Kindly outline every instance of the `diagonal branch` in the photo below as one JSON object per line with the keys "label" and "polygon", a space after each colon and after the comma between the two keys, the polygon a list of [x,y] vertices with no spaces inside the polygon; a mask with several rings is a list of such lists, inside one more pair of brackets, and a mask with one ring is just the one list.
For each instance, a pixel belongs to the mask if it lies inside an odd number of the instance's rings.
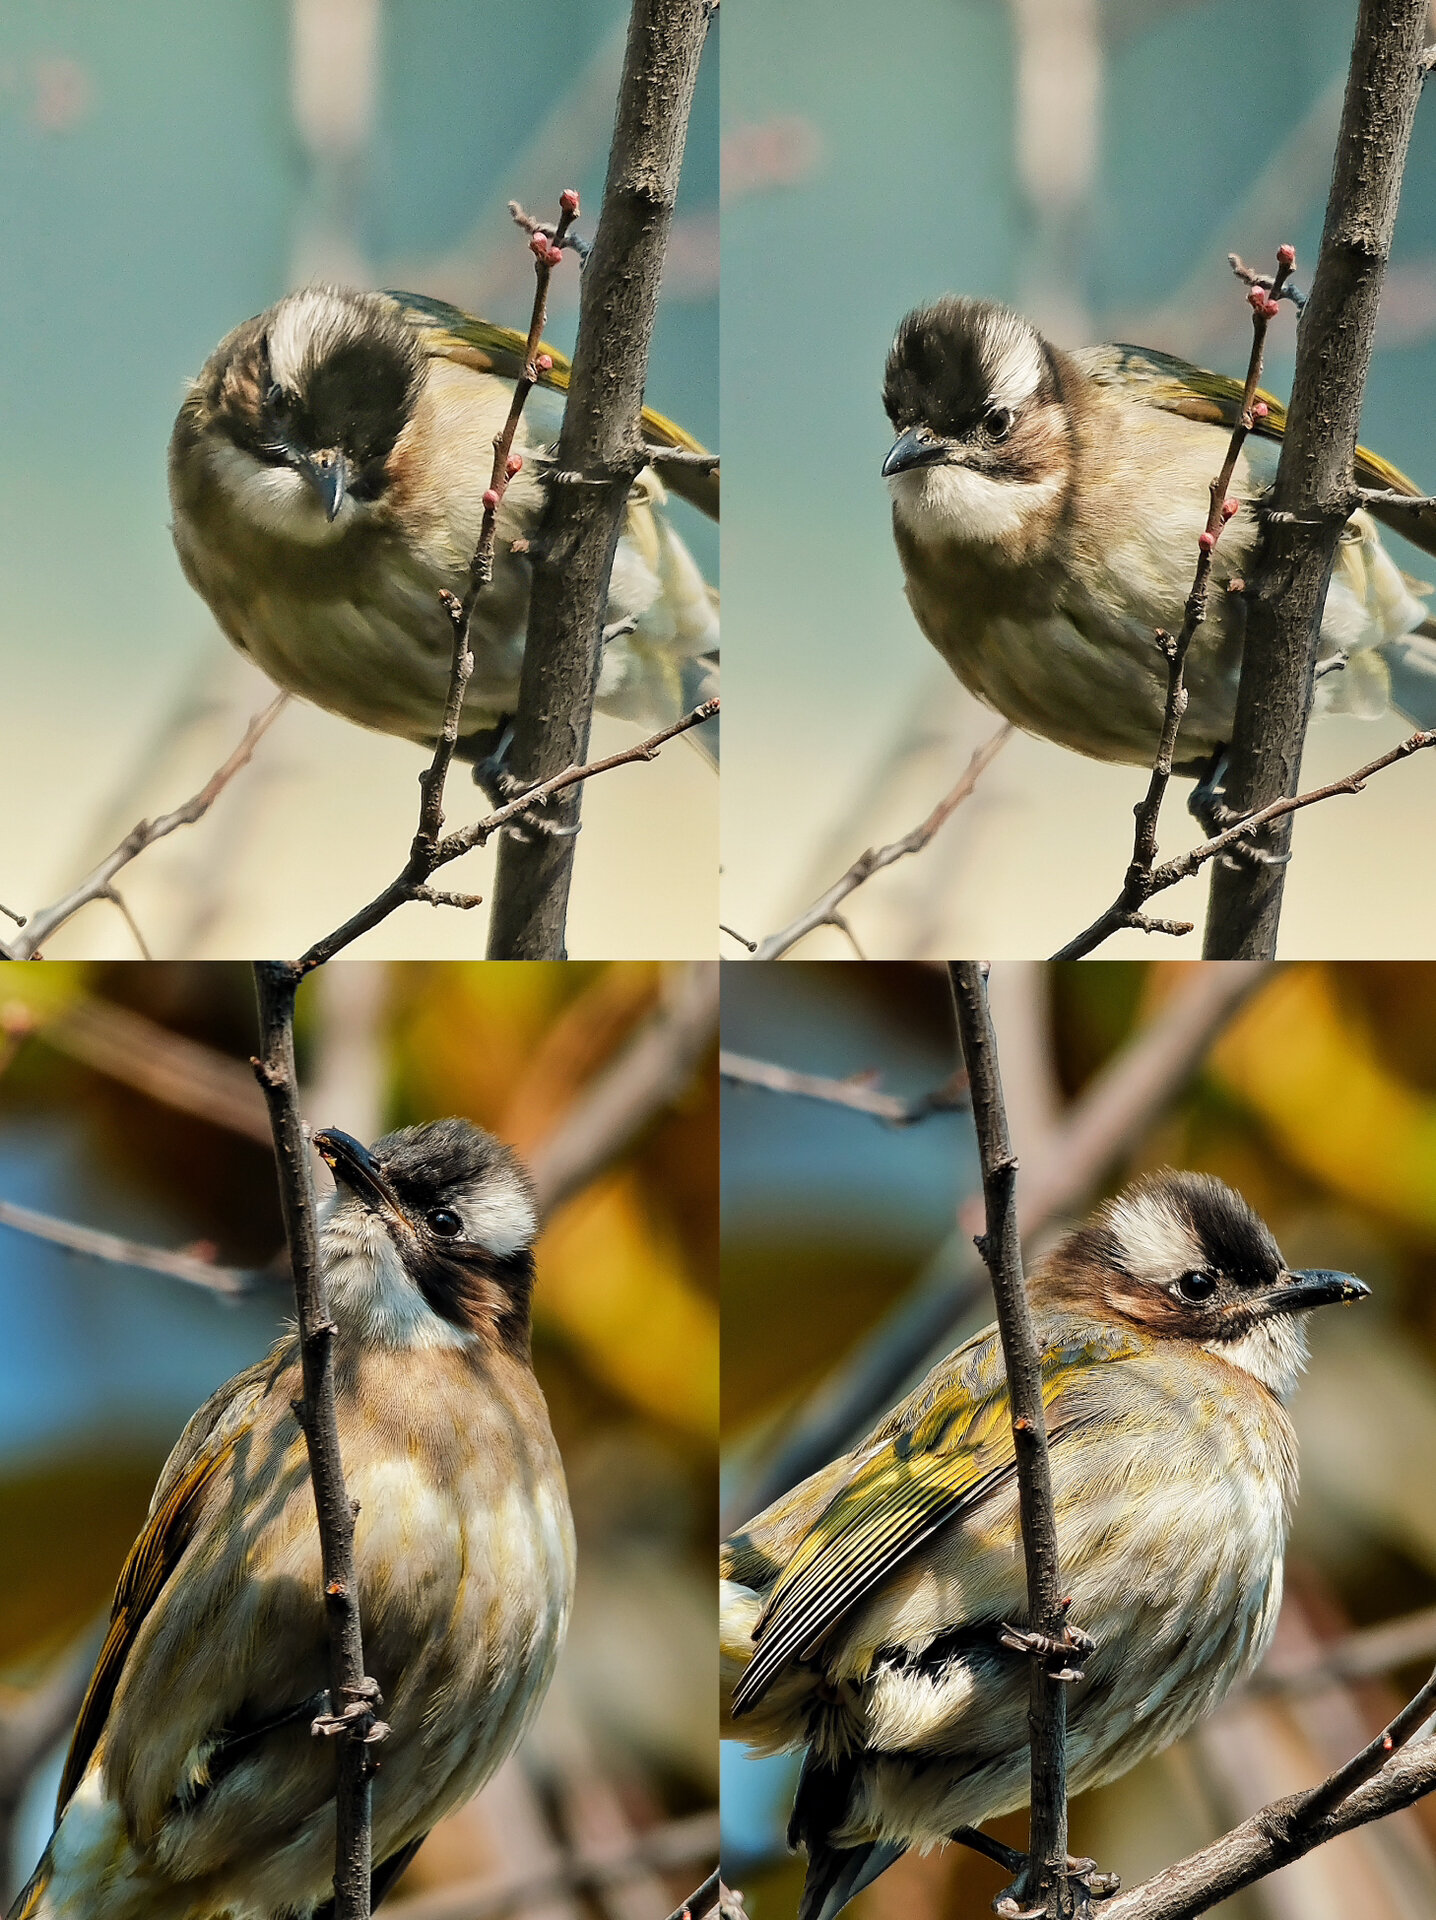
{"label": "diagonal branch", "polygon": [[991,1277],[1009,1389],[1027,1589],[1026,1631],[1013,1634],[1008,1642],[1031,1653],[1031,1801],[1028,1871],[1019,1884],[1027,1907],[1037,1901],[1051,1920],[1065,1920],[1074,1912],[1074,1888],[1068,1868],[1066,1782],[1066,1680],[1081,1677],[1068,1663],[1092,1644],[1068,1625],[1062,1593],[1038,1344],[1023,1277],[1016,1194],[1017,1163],[1010,1141],[983,964],[953,961],[949,967],[962,1053],[970,1088],[985,1199],[986,1229],[976,1243]]}
{"label": "diagonal branch", "polygon": [[103,1230],[61,1219],[0,1199],[0,1225],[98,1261],[148,1271],[189,1282],[226,1297],[236,1297],[256,1291],[270,1276],[217,1264],[200,1256],[149,1245]]}
{"label": "diagonal branch", "polygon": [[961,1073],[954,1074],[945,1085],[908,1099],[884,1092],[865,1076],[840,1079],[804,1072],[724,1050],[719,1059],[720,1076],[726,1080],[775,1093],[809,1099],[867,1114],[898,1128],[914,1125],[934,1114],[962,1110],[970,1105],[965,1078]]}
{"label": "diagonal branch", "polygon": [[319,1258],[309,1147],[299,1109],[294,1053],[294,1005],[301,973],[291,963],[259,961],[254,964],[259,1010],[261,1055],[253,1065],[270,1111],[283,1215],[294,1279],[304,1396],[294,1407],[305,1437],[316,1504],[329,1643],[329,1714],[314,1722],[315,1735],[335,1735],[340,1739],[336,1791],[336,1856],[334,1920],[369,1920],[372,1824],[370,1747],[389,1731],[377,1717],[378,1689],[365,1672],[354,1553],[355,1510],[347,1494],[339,1445],[334,1384],[334,1335]]}
{"label": "diagonal branch", "polygon": [[141,820],[107,856],[81,882],[57,902],[28,916],[17,935],[0,946],[0,959],[25,960],[39,957],[41,945],[86,906],[102,898],[117,906],[139,938],[134,924],[113,886],[114,876],[146,849],[179,828],[200,820],[237,773],[248,763],[258,743],[288,701],[288,694],[281,694],[250,723],[238,745],[202,789],[176,809],[153,820]]}

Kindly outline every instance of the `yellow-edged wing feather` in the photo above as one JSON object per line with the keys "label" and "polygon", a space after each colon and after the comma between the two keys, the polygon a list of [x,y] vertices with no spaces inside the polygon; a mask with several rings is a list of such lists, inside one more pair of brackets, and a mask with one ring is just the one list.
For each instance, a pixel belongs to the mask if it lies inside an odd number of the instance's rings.
{"label": "yellow-edged wing feather", "polygon": [[[524,365],[525,334],[470,315],[446,302],[392,289],[389,296],[401,304],[422,335],[429,352],[510,379],[517,379]],[[674,466],[663,471],[664,484],[713,519],[719,519],[720,488],[718,471],[706,472]],[[640,417],[647,443],[702,454],[707,450],[678,424],[645,406]],[[540,350],[552,358],[552,368],[540,375],[539,385],[567,393],[572,363],[558,350],[544,342]]]}
{"label": "yellow-edged wing feather", "polygon": [[[1097,384],[1118,386],[1128,397],[1187,418],[1205,421],[1231,429],[1239,416],[1243,390],[1241,381],[1200,368],[1177,357],[1152,349],[1120,343],[1080,351],[1072,356]],[[1361,487],[1393,491],[1415,498],[1423,497],[1423,490],[1393,465],[1364,447],[1356,448],[1355,479]],[[1372,514],[1425,551],[1436,555],[1436,511],[1429,508],[1417,512],[1373,505]],[[1280,441],[1285,435],[1287,412],[1277,397],[1261,390],[1257,396],[1266,402],[1269,414],[1252,429],[1258,436]]]}
{"label": "yellow-edged wing feather", "polygon": [[[979,1377],[989,1376],[976,1393],[949,1375],[937,1391],[923,1390],[874,1436],[851,1478],[824,1510],[791,1556],[753,1632],[755,1654],[733,1693],[734,1718],[753,1706],[790,1659],[807,1657],[836,1622],[908,1555],[940,1529],[970,1513],[1015,1475],[1016,1465],[1006,1378],[989,1372],[978,1355]],[[1105,1331],[1090,1343],[1052,1348],[1042,1359],[1042,1392],[1049,1419],[1049,1443],[1056,1447],[1080,1422],[1061,1408],[1062,1393],[1088,1368],[1135,1353],[1136,1345]],[[995,1335],[982,1336],[996,1350]]]}

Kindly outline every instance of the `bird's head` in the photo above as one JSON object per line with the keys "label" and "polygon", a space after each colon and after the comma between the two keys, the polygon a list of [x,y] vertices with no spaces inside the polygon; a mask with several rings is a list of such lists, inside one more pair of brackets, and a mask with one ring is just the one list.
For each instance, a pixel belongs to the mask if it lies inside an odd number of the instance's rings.
{"label": "bird's head", "polygon": [[367,1148],[344,1132],[317,1132],[313,1142],[335,1176],[335,1192],[320,1209],[321,1257],[335,1321],[367,1344],[401,1347],[462,1347],[494,1341],[527,1356],[538,1215],[530,1178],[510,1149],[467,1120],[453,1118],[397,1130]]}
{"label": "bird's head", "polygon": [[1283,1399],[1293,1390],[1306,1357],[1305,1315],[1315,1307],[1365,1298],[1370,1290],[1361,1280],[1343,1272],[1289,1270],[1268,1227],[1240,1195],[1212,1176],[1166,1170],[1138,1182],[1107,1203],[1091,1221],[1067,1237],[1033,1273],[1034,1294],[1045,1306],[1078,1308],[1138,1328],[1152,1336],[1192,1341],[1243,1369]]}
{"label": "bird's head", "polygon": [[1017,544],[1033,519],[1060,502],[1070,482],[1073,461],[1071,424],[1052,348],[1022,316],[988,301],[950,296],[904,317],[887,358],[883,400],[897,437],[883,464],[898,524],[920,540],[986,547]]}
{"label": "bird's head", "polygon": [[342,532],[386,491],[389,457],[412,415],[423,383],[425,359],[421,343],[394,300],[385,295],[320,285],[291,293],[265,313],[239,327],[220,344],[198,379],[209,431],[205,446],[216,478],[242,511],[267,530],[313,544]]}

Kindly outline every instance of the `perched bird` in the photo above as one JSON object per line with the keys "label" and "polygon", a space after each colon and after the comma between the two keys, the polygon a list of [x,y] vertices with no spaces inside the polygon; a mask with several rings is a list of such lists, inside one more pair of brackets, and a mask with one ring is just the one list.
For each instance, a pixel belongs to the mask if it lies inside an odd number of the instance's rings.
{"label": "perched bird", "polygon": [[[292,293],[223,339],[194,382],[175,422],[168,461],[174,537],[183,570],[228,637],[280,686],[365,727],[430,745],[439,731],[448,686],[454,637],[439,589],[462,596],[480,531],[493,454],[524,359],[524,337],[422,296],[317,286]],[[597,706],[651,730],[668,723],[716,690],[717,602],[664,510],[665,486],[650,466],[634,481],[612,573]],[[494,580],[479,598],[471,631],[476,661],[461,716],[459,756],[480,761],[494,753],[517,702],[531,575],[528,547],[544,507],[544,450],[558,438],[569,363],[547,346],[553,364],[530,395],[513,447],[525,464],[507,488],[497,516]],[[717,473],[677,468],[671,484],[717,518]],[[701,451],[683,429],[645,410],[647,444]],[[717,728],[711,722],[686,736],[712,755]]]}
{"label": "perched bird", "polygon": [[[366,1667],[379,1686],[388,1733],[373,1784],[374,1900],[383,1897],[435,1821],[473,1795],[519,1739],[547,1689],[566,1624],[574,1571],[574,1539],[561,1465],[528,1354],[536,1213],[529,1179],[507,1148],[464,1120],[452,1119],[390,1133],[368,1150],[342,1132],[315,1135],[337,1185],[320,1218],[320,1258],[334,1324],[338,1432],[349,1494],[358,1502],[355,1548]],[[65,1762],[54,1833],[10,1920],[319,1920],[333,1909],[335,1744],[310,1732],[327,1703],[328,1651],[317,1526],[305,1444],[292,1404],[303,1390],[296,1335],[288,1332],[262,1362],[231,1379],[190,1420],[162,1472],[146,1524],[120,1575],[110,1626]]]}
{"label": "perched bird", "polygon": [[[1063,1588],[1072,1595],[1070,1623],[1097,1643],[1068,1694],[1067,1777],[1074,1793],[1115,1777],[1180,1736],[1258,1663],[1270,1639],[1281,1600],[1284,1543],[1297,1480],[1295,1437],[1284,1407],[1306,1357],[1305,1312],[1369,1292],[1345,1273],[1288,1271],[1269,1230],[1239,1195],[1211,1177],[1165,1171],[1128,1189],[1054,1249],[1028,1278],[1039,1343]],[[722,1648],[728,1731],[763,1752],[806,1749],[789,1835],[809,1856],[800,1920],[828,1920],[910,1846],[925,1848],[1027,1803],[1029,1658],[1004,1646],[1002,1632],[1027,1620],[1010,1408],[999,1337],[993,1326],[958,1348],[855,1450],[799,1485],[735,1535],[723,1548]]]}
{"label": "perched bird", "polygon": [[[1153,631],[1179,631],[1215,477],[1240,408],[1242,385],[1151,349],[1112,344],[1070,353],[1054,348],[1020,315],[983,300],[948,297],[904,317],[887,359],[883,403],[898,436],[883,464],[909,603],[923,632],[968,689],[1019,727],[1101,760],[1150,764],[1158,747],[1168,670]],[[1436,630],[1419,595],[1431,589],[1404,577],[1386,552],[1370,513],[1353,512],[1339,546],[1321,627],[1317,709],[1375,716],[1395,707],[1422,728],[1436,724]],[[1243,602],[1224,589],[1250,566],[1286,420],[1280,402],[1264,394],[1269,412],[1246,441],[1231,486],[1242,507],[1216,545],[1209,608],[1186,657],[1189,703],[1177,737],[1177,771],[1206,774],[1229,742],[1241,662]],[[1357,482],[1416,496],[1420,489],[1377,456],[1358,450]],[[1411,540],[1436,553],[1436,512],[1375,509]]]}

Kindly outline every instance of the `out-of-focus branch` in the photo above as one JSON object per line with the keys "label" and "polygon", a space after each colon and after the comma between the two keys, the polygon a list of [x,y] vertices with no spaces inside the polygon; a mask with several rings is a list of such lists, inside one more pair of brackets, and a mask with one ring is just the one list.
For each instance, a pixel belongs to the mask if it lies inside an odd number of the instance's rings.
{"label": "out-of-focus branch", "polygon": [[1031,1807],[1027,1874],[1013,1887],[1025,1911],[1037,1909],[1053,1920],[1069,1920],[1074,1911],[1073,1877],[1068,1870],[1066,1759],[1066,1681],[1082,1677],[1071,1663],[1092,1645],[1069,1625],[1063,1600],[1038,1344],[1024,1282],[1017,1208],[1017,1164],[1009,1134],[983,965],[977,962],[953,962],[949,968],[963,1061],[967,1072],[982,1174],[986,1225],[976,1244],[991,1279],[1008,1386],[1017,1469],[1019,1509],[1027,1588],[1026,1629],[1004,1629],[1003,1641],[1030,1654]]}
{"label": "out-of-focus branch", "polygon": [[29,1690],[0,1689],[0,1881],[6,1877],[12,1861],[14,1826],[20,1803],[37,1767],[58,1744],[77,1718],[94,1664],[100,1636],[87,1634],[59,1659],[45,1679]]}
{"label": "out-of-focus branch", "polygon": [[[1288,418],[1259,555],[1245,591],[1246,631],[1226,780],[1226,801],[1237,814],[1254,815],[1297,791],[1306,729],[1313,699],[1318,635],[1337,545],[1349,514],[1361,405],[1410,136],[1424,77],[1421,65],[1429,0],[1361,0],[1318,262],[1301,320]],[[1212,959],[1270,957],[1275,952],[1291,826],[1290,815],[1278,815],[1256,844],[1268,858],[1218,862],[1212,874],[1204,951]]]}
{"label": "out-of-focus branch", "polygon": [[[1262,965],[1193,966],[1157,1013],[1099,1073],[1036,1150],[1027,1152],[1018,1223],[1025,1236],[1085,1204],[1108,1169],[1122,1160],[1199,1067],[1210,1045],[1266,974]],[[725,1532],[739,1525],[854,1444],[895,1401],[935,1347],[947,1340],[981,1295],[981,1264],[970,1254],[961,1259],[956,1277],[948,1270],[913,1288],[850,1358],[816,1388],[771,1455],[762,1461],[730,1497]]]}
{"label": "out-of-focus branch", "polygon": [[809,933],[824,925],[839,929],[856,945],[850,926],[837,910],[844,900],[878,872],[904,858],[922,851],[957,808],[972,794],[981,775],[1013,733],[1011,725],[1004,725],[973,753],[960,779],[918,826],[894,842],[864,851],[825,893],[783,929],[755,944],[729,929],[730,935],[748,947],[756,961],[779,959]]}
{"label": "out-of-focus branch", "polygon": [[656,1871],[677,1871],[712,1856],[719,1842],[717,1813],[704,1812],[668,1822],[642,1833],[621,1850],[592,1848],[577,1851],[556,1870],[496,1883],[490,1875],[385,1904],[385,1920],[473,1920],[505,1920],[565,1892],[592,1893]]}
{"label": "out-of-focus branch", "polygon": [[[609,579],[631,484],[645,458],[640,422],[650,340],[699,61],[711,15],[706,0],[634,0],[601,214],[582,276],[576,346],[555,465],[548,474],[549,502],[534,547],[533,578],[510,769],[525,784],[540,782],[586,755],[601,652]],[[522,841],[506,835],[499,852],[487,951],[492,958],[562,958],[579,798],[577,794],[545,816],[559,832],[536,832]]]}
{"label": "out-of-focus branch", "polygon": [[1277,1663],[1270,1655],[1248,1684],[1248,1692],[1305,1694],[1325,1684],[1372,1678],[1420,1660],[1436,1658],[1436,1607],[1429,1607],[1396,1619],[1352,1632],[1337,1641],[1321,1645],[1310,1657],[1294,1663]]}
{"label": "out-of-focus branch", "polygon": [[141,820],[79,884],[57,902],[30,915],[9,942],[0,943],[0,958],[19,960],[38,958],[43,944],[85,906],[97,900],[108,900],[119,909],[138,937],[138,930],[114,887],[115,876],[148,847],[182,827],[200,820],[236,774],[248,763],[258,743],[288,701],[288,694],[281,694],[250,723],[239,744],[203,788],[175,810],[152,820]]}
{"label": "out-of-focus branch", "polygon": [[270,1113],[282,1210],[294,1279],[304,1396],[294,1407],[306,1440],[321,1546],[323,1595],[329,1635],[329,1713],[314,1722],[316,1735],[337,1736],[335,1920],[368,1920],[370,1909],[372,1810],[370,1747],[389,1731],[377,1717],[378,1688],[365,1673],[354,1552],[354,1511],[347,1493],[339,1444],[334,1383],[334,1324],[330,1318],[320,1264],[309,1146],[300,1114],[294,1053],[294,1005],[301,974],[291,962],[255,962],[261,1053],[253,1064]]}
{"label": "out-of-focus branch", "polygon": [[164,1249],[44,1214],[8,1201],[0,1200],[0,1225],[96,1260],[181,1279],[227,1297],[238,1297],[258,1290],[269,1277],[259,1272],[222,1266],[197,1255]]}
{"label": "out-of-focus branch", "polygon": [[581,1093],[556,1127],[531,1158],[541,1215],[547,1215],[623,1156],[653,1119],[682,1093],[717,1033],[720,973],[716,962],[694,962],[686,970],[680,985],[639,1028],[616,1056]]}
{"label": "out-of-focus branch", "polygon": [[956,1073],[942,1087],[907,1099],[883,1092],[866,1077],[839,1079],[799,1071],[727,1051],[720,1053],[719,1068],[722,1079],[780,1094],[805,1098],[867,1114],[899,1128],[918,1123],[934,1114],[965,1109],[970,1103],[964,1074]]}
{"label": "out-of-focus branch", "polygon": [[669,1916],[667,1920],[703,1920],[719,1906],[722,1893],[719,1869],[715,1869],[711,1875]]}

